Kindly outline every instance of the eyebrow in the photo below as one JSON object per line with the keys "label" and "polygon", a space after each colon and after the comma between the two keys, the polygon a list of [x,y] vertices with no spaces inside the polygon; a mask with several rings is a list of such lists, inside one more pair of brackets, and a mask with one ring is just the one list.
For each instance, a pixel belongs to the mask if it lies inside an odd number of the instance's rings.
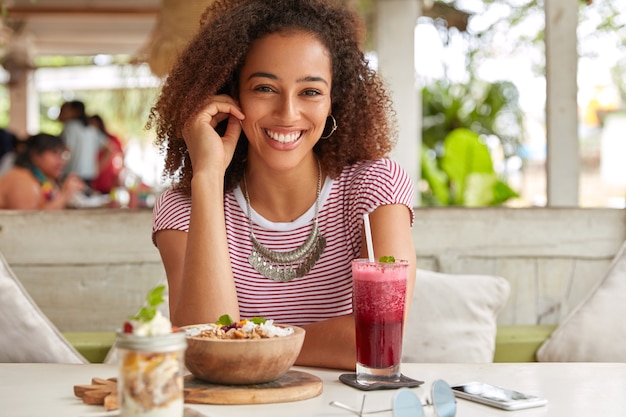
{"label": "eyebrow", "polygon": [[[248,77],[248,80],[255,78],[268,78],[274,80],[278,80],[277,76],[273,74],[265,72],[255,72]],[[322,82],[328,86],[328,82],[322,77],[314,76],[305,76],[305,77],[298,79],[297,82]]]}

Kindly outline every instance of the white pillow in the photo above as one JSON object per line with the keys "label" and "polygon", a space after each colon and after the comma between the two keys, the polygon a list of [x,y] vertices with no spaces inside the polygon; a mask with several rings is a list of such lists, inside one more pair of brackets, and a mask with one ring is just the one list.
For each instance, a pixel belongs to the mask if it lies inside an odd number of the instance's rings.
{"label": "white pillow", "polygon": [[507,280],[501,277],[481,275],[447,274],[418,269],[413,297],[405,330],[403,352],[403,362],[433,362],[478,363],[493,362],[497,325],[497,316],[508,300],[510,286]]}
{"label": "white pillow", "polygon": [[605,276],[590,293],[565,319],[542,345],[537,352],[537,360],[545,362],[626,362],[626,242],[624,242],[611,264]]}
{"label": "white pillow", "polygon": [[88,362],[63,336],[38,307],[23,287],[8,265],[4,257],[0,253],[0,362],[32,362],[69,363],[83,364]]}

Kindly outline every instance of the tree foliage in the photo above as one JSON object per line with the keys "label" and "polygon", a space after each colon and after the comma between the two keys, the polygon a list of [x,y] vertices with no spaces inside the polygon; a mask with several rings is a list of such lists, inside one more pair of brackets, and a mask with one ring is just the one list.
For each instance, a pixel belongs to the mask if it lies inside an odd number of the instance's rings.
{"label": "tree foliage", "polygon": [[[425,205],[484,205],[499,204],[516,195],[501,178],[479,178],[468,167],[486,167],[489,162],[480,146],[481,138],[498,137],[505,158],[515,156],[524,139],[523,118],[517,87],[507,78],[509,74],[502,73],[500,79],[489,83],[480,78],[481,67],[485,62],[523,54],[537,76],[545,75],[545,0],[441,0],[434,3],[444,4],[451,9],[469,14],[468,24],[462,27],[451,22],[445,14],[437,15],[430,14],[431,24],[436,28],[443,45],[448,46],[461,39],[466,53],[464,60],[466,72],[463,80],[452,80],[445,71],[442,79],[423,79],[423,128],[422,177],[428,185],[422,196]],[[581,59],[595,58],[602,47],[612,46],[619,57],[612,72],[614,82],[625,98],[626,82],[626,0],[579,0],[578,42]],[[484,191],[468,193],[468,189],[475,187]],[[476,158],[472,163],[468,163],[468,158]]]}
{"label": "tree foliage", "polygon": [[458,205],[471,206],[482,206],[499,205],[518,195],[506,183],[495,170],[490,151],[486,143],[487,137],[497,137],[505,153],[505,158],[516,154],[521,136],[522,117],[517,98],[517,89],[511,82],[501,82],[491,83],[474,81],[470,84],[453,84],[442,80],[431,83],[422,90],[423,106],[422,151],[421,157],[422,169],[422,177],[429,187],[421,193],[423,205],[436,206]]}
{"label": "tree foliage", "polygon": [[[467,41],[469,50],[467,62],[469,75],[477,73],[477,66],[486,60],[524,51],[533,62],[537,74],[545,74],[545,0],[437,0],[436,3],[443,3],[453,8],[466,12],[471,15],[467,29],[462,35]],[[579,17],[577,34],[580,58],[596,58],[599,52],[598,43],[603,43],[603,47],[612,47],[620,59],[616,61],[613,73],[613,82],[619,87],[623,95],[626,90],[626,0],[578,0]],[[442,36],[450,36],[450,26],[444,18],[434,19],[434,24],[441,29]]]}

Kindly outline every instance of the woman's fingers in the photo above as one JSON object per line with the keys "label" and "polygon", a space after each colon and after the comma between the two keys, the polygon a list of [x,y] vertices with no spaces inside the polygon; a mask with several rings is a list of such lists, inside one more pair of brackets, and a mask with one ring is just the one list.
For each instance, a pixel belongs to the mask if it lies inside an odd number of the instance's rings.
{"label": "woman's fingers", "polygon": [[[225,170],[233,156],[236,145],[242,130],[240,120],[246,118],[237,104],[230,96],[214,96],[198,114],[187,122],[183,129],[183,135],[195,172],[202,169],[220,166]],[[228,119],[226,130],[221,137],[215,129],[219,123]]]}
{"label": "woman's fingers", "polygon": [[229,157],[229,162],[233,154],[241,133],[242,131],[241,119],[231,116],[228,121],[228,124],[224,135],[222,139],[224,144],[225,150]]}
{"label": "woman's fingers", "polygon": [[195,129],[199,128],[201,129],[207,125],[210,125],[214,130],[219,123],[228,118],[233,116],[239,120],[243,120],[245,117],[238,105],[233,99],[228,96],[221,95],[219,96],[215,96],[204,109],[202,109],[198,115],[186,123],[184,129],[185,139],[188,134],[192,134]]}

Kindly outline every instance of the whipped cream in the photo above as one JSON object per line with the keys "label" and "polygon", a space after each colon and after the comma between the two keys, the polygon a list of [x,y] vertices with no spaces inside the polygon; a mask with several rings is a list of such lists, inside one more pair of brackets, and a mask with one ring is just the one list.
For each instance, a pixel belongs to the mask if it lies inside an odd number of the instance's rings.
{"label": "whipped cream", "polygon": [[131,320],[132,330],[132,334],[139,336],[151,336],[162,335],[172,333],[172,328],[171,321],[166,317],[158,310],[152,320],[147,322],[143,321]]}

